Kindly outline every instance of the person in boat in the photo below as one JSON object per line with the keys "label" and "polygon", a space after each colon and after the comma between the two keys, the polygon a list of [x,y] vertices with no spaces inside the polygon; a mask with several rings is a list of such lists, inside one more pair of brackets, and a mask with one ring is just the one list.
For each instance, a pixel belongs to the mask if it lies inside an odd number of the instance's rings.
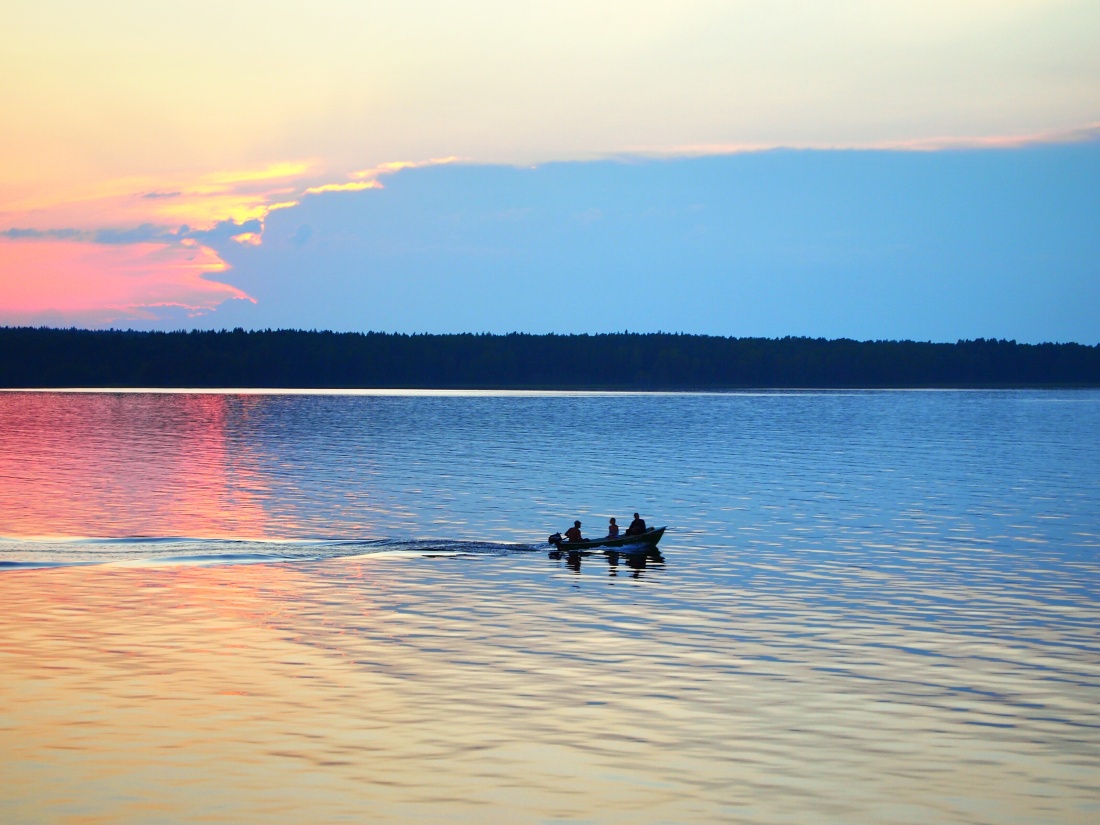
{"label": "person in boat", "polygon": [[619,528],[614,517],[611,517],[609,522],[607,538],[612,539],[619,537]]}
{"label": "person in boat", "polygon": [[581,542],[585,541],[581,533],[581,523],[579,520],[574,522],[574,526],[565,531],[565,536],[568,542]]}
{"label": "person in boat", "polygon": [[642,534],[646,532],[647,529],[645,521],[641,519],[639,513],[635,512],[633,521],[627,529],[625,535],[629,536]]}

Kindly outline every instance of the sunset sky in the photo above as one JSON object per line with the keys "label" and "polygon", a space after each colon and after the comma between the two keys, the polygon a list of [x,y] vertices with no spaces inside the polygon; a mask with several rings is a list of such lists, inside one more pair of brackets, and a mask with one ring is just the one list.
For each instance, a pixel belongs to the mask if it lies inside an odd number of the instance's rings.
{"label": "sunset sky", "polygon": [[152,328],[288,327],[411,331],[679,331],[731,335],[804,335],[951,340],[968,336],[1100,343],[1100,4],[1093,0],[794,0],[515,2],[193,2],[186,5],[7,0],[0,14],[0,324]]}

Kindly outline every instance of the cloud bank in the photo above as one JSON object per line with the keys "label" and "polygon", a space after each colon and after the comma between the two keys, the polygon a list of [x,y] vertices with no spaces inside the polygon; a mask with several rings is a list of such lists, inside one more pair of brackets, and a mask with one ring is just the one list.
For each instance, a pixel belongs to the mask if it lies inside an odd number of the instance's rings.
{"label": "cloud bank", "polygon": [[210,326],[329,328],[342,330],[587,332],[666,330],[731,335],[798,335],[953,340],[977,336],[1100,343],[1100,143],[1085,143],[1002,150],[940,151],[778,151],[717,157],[549,164],[535,168],[453,165],[404,170],[386,179],[384,189],[312,194],[266,218],[262,245],[214,244],[230,268],[216,277],[256,298],[256,305],[236,303],[198,322]]}

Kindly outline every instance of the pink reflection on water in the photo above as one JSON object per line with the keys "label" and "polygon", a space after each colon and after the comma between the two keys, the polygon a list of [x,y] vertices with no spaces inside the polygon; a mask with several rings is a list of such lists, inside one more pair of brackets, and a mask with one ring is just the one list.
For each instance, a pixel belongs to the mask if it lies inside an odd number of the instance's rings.
{"label": "pink reflection on water", "polygon": [[247,415],[249,408],[265,403],[263,398],[216,395],[155,396],[134,394],[72,395],[17,393],[0,395],[0,535],[11,537],[54,536],[132,536],[261,537],[269,532],[269,518],[263,506],[264,483],[254,446],[233,443],[228,426],[231,415]]}

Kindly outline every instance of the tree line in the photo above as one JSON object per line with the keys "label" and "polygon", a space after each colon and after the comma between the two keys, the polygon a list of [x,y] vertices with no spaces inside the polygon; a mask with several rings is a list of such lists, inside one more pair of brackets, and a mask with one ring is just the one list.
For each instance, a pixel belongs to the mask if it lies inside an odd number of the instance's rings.
{"label": "tree line", "polygon": [[0,388],[96,387],[385,388],[553,388],[643,390],[673,389],[1100,386],[1100,347],[1069,343],[1019,344],[1014,341],[978,339],[948,343],[805,338],[740,338],[664,333],[624,333],[589,335],[340,333],[296,330],[159,332],[0,327]]}

